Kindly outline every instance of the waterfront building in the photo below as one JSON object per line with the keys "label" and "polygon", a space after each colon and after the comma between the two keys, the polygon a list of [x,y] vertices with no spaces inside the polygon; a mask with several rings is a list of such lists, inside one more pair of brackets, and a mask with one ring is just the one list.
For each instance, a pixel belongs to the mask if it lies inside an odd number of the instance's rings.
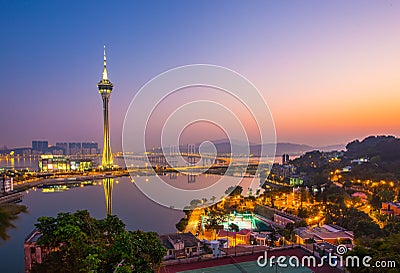
{"label": "waterfront building", "polygon": [[98,84],[97,84],[99,92],[101,96],[103,104],[103,146],[102,167],[105,169],[111,169],[113,166],[113,158],[111,150],[110,140],[109,117],[109,104],[110,96],[112,92],[113,88],[113,84],[111,82],[108,78],[108,74],[106,66],[106,56],[105,45],[104,48],[104,56],[103,69],[102,78]]}
{"label": "waterfront building", "polygon": [[6,177],[4,174],[1,180],[0,187],[0,193],[8,193],[13,191],[14,190],[13,185],[13,177]]}
{"label": "waterfront building", "polygon": [[70,160],[67,156],[61,155],[41,155],[38,162],[39,166],[39,171],[46,173],[57,172],[80,171],[88,171],[92,170],[93,166],[92,160],[88,159]]}
{"label": "waterfront building", "polygon": [[70,160],[70,170],[73,171],[91,171],[93,168],[93,164],[92,160],[82,159],[78,160]]}
{"label": "waterfront building", "polygon": [[20,148],[15,148],[11,149],[8,153],[9,154],[12,156],[30,156],[32,153],[32,148],[28,147],[24,147]]}
{"label": "waterfront building", "polygon": [[41,156],[38,163],[39,165],[39,171],[42,172],[53,172],[70,171],[70,165],[68,160],[69,159],[62,155],[41,155]]}

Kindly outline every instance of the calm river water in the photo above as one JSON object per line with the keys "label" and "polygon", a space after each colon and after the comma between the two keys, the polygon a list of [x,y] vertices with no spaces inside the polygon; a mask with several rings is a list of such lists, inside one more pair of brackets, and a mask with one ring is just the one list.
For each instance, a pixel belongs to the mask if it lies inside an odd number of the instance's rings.
{"label": "calm river water", "polygon": [[[19,219],[15,221],[16,229],[9,230],[11,239],[5,242],[0,245],[0,256],[1,272],[11,273],[18,272],[24,272],[23,244],[25,238],[34,228],[34,224],[39,216],[56,216],[58,212],[74,212],[77,210],[86,210],[90,211],[91,215],[99,219],[104,218],[106,214],[105,198],[104,194],[103,185],[89,186],[73,188],[65,191],[48,193],[41,190],[43,189],[31,190],[25,194],[22,203],[28,207],[28,213],[20,215]],[[159,233],[167,233],[176,232],[175,225],[180,219],[184,215],[183,212],[160,206],[149,199],[141,193],[128,177],[124,177],[115,179],[112,196],[112,206],[113,214],[117,215],[125,222],[127,229],[132,230],[139,229],[147,231],[155,231]]]}
{"label": "calm river water", "polygon": [[[0,256],[1,272],[11,273],[24,272],[23,242],[26,237],[33,229],[37,218],[41,216],[56,216],[58,212],[74,212],[77,210],[88,210],[93,217],[100,219],[106,217],[106,207],[103,183],[96,182],[96,184],[73,188],[63,191],[47,192],[42,189],[30,190],[24,193],[22,204],[26,205],[28,209],[28,213],[20,215],[19,219],[15,221],[16,229],[9,230],[10,240],[1,243],[0,248]],[[140,229],[146,231],[155,231],[161,234],[176,232],[175,224],[185,215],[182,211],[170,209],[160,205],[152,201],[148,198],[137,188],[136,184],[142,179],[150,182],[149,184],[145,183],[141,186],[152,185],[154,177],[144,178],[135,178],[136,183],[132,183],[130,177],[114,178],[112,197],[112,214],[116,215],[124,221],[129,230]],[[216,176],[212,176],[200,175],[195,184],[188,184],[186,176],[179,176],[169,182],[183,189],[189,188],[196,184],[202,184],[207,185],[218,179]],[[9,167],[37,169],[37,160],[29,159],[2,159],[0,162],[0,167]],[[251,182],[252,178],[244,178],[243,181],[244,190]],[[124,166],[122,159],[117,159],[116,165]]]}

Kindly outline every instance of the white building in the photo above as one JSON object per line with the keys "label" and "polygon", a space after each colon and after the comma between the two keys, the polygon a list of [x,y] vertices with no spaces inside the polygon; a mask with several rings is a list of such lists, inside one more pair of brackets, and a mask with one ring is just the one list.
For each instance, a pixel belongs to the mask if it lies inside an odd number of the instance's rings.
{"label": "white building", "polygon": [[3,193],[8,193],[13,191],[13,178],[8,178],[4,176],[3,177],[1,180],[0,187],[0,192]]}

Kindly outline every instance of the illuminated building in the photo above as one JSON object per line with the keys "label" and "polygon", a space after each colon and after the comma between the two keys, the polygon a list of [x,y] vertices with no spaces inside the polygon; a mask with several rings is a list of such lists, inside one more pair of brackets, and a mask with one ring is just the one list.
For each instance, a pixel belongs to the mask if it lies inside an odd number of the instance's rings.
{"label": "illuminated building", "polygon": [[323,224],[325,225],[314,227],[300,227],[295,229],[297,243],[301,244],[305,244],[311,241],[318,243],[326,242],[335,245],[343,244],[348,247],[352,248],[354,242],[354,236],[353,232],[344,228],[340,227],[336,225],[328,224]]}
{"label": "illuminated building", "polygon": [[109,110],[108,106],[113,87],[113,85],[108,78],[106,66],[106,52],[104,46],[104,64],[102,76],[101,80],[97,85],[102,98],[103,104],[103,129],[104,127],[103,136],[103,141],[104,139],[103,146],[102,167],[105,169],[111,169],[113,166],[113,158],[111,150],[110,142],[109,121]]}
{"label": "illuminated building", "polygon": [[68,158],[62,155],[41,155],[41,157],[39,160],[39,171],[42,172],[55,172],[70,171],[70,164]]}
{"label": "illuminated building", "polygon": [[383,202],[381,205],[381,210],[380,210],[382,214],[385,214],[393,216],[400,216],[400,202]]}
{"label": "illuminated building", "polygon": [[291,187],[303,185],[304,181],[304,178],[302,176],[298,175],[293,175],[292,177],[291,175],[289,182],[290,180],[290,185]]}
{"label": "illuminated building", "polygon": [[39,171],[44,173],[55,172],[81,171],[88,171],[92,170],[92,164],[93,166],[92,160],[88,159],[71,160],[67,157],[62,155],[41,155],[41,157],[39,160]]}
{"label": "illuminated building", "polygon": [[217,234],[217,239],[220,239],[227,238],[229,246],[232,247],[238,245],[248,245],[250,244],[251,230],[247,229],[243,229],[238,232],[233,232],[226,230],[219,230]]}
{"label": "illuminated building", "polygon": [[0,187],[0,191],[1,193],[5,193],[12,192],[13,190],[13,177],[9,178],[5,176],[3,176],[1,180]]}
{"label": "illuminated building", "polygon": [[81,159],[79,160],[71,160],[70,163],[70,170],[73,171],[91,171],[93,166],[92,160],[89,160]]}
{"label": "illuminated building", "polygon": [[295,215],[291,214],[281,211],[275,211],[273,218],[275,223],[283,227],[285,227],[288,223],[293,224],[298,223],[302,221],[302,218],[298,217]]}

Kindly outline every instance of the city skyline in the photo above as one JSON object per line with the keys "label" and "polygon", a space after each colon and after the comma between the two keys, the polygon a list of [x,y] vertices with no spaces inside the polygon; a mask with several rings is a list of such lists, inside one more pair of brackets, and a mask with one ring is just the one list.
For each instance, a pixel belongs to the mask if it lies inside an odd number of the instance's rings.
{"label": "city skyline", "polygon": [[[99,58],[103,44],[107,44],[110,60],[110,78],[119,90],[110,102],[111,144],[114,151],[121,151],[122,122],[130,101],[142,85],[157,75],[174,67],[194,63],[209,63],[228,67],[243,75],[255,84],[270,107],[277,131],[278,142],[288,142],[320,146],[348,142],[356,138],[361,139],[369,135],[400,135],[397,118],[400,105],[400,80],[397,74],[400,69],[400,20],[397,16],[400,10],[400,3],[392,2],[339,1],[319,3],[315,1],[276,3],[255,2],[250,5],[244,2],[231,3],[225,2],[157,3],[158,10],[152,3],[129,3],[106,7],[111,20],[99,23],[98,16],[104,4],[92,1],[72,5],[68,2],[2,3],[1,16],[3,42],[0,51],[2,62],[0,71],[3,76],[3,104],[0,111],[0,120],[4,130],[0,139],[0,146],[18,147],[29,146],[32,139],[48,139],[51,144],[58,141],[91,140],[101,143],[102,120],[99,116],[101,108],[95,84],[101,65]],[[193,132],[202,133],[204,128],[193,128]]]}

